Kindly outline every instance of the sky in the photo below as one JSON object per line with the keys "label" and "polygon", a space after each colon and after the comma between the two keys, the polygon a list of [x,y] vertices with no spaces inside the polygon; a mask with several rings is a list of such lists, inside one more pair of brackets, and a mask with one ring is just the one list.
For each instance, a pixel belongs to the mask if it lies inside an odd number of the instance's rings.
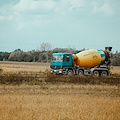
{"label": "sky", "polygon": [[36,50],[40,49],[40,45],[44,42],[45,43],[50,43],[52,49],[57,48],[73,48],[79,50],[84,49],[82,48],[89,49],[103,49],[103,51],[105,47],[113,47],[112,51],[115,52],[117,49],[120,53],[120,0],[0,0],[0,51],[7,52],[11,52],[18,48],[24,51]]}

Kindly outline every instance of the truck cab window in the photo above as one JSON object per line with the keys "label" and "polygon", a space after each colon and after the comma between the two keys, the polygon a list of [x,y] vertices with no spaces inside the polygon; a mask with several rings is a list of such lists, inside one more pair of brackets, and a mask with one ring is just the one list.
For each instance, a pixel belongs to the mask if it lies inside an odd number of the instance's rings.
{"label": "truck cab window", "polygon": [[62,62],[63,60],[63,55],[53,55],[52,57],[52,61],[57,62]]}
{"label": "truck cab window", "polygon": [[61,62],[63,61],[63,55],[59,55],[58,57],[58,61]]}
{"label": "truck cab window", "polygon": [[68,62],[70,58],[70,56],[69,55],[65,55],[64,58],[64,62]]}
{"label": "truck cab window", "polygon": [[57,56],[55,55],[53,56],[52,57],[52,61],[57,61]]}

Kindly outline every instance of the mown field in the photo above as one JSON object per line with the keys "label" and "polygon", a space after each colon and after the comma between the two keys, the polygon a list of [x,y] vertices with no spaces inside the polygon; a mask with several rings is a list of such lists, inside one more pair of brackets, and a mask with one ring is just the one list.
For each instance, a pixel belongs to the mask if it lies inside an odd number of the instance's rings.
{"label": "mown field", "polygon": [[[52,78],[51,76],[46,79],[48,80],[43,80],[40,82],[37,81],[32,78],[28,78],[24,81],[20,82],[15,82],[21,80],[19,77],[20,77],[20,73],[32,73],[32,77],[35,73],[42,72],[46,71],[46,64],[44,63],[30,63],[8,62],[4,61],[6,62],[0,62],[0,68],[4,70],[3,71],[0,75],[4,74],[5,76],[1,77],[1,80],[3,80],[0,85],[0,120],[119,120],[120,118],[120,89],[119,78],[114,79],[117,80],[116,84],[113,83],[112,76],[110,79],[111,84],[107,83],[109,82],[104,82],[107,78],[99,78],[101,79],[91,77],[81,78],[80,79],[84,80],[81,82],[69,82],[79,78],[75,78],[77,77],[71,79],[71,78],[66,82],[61,82],[62,77],[57,77],[57,81],[56,82],[52,82]],[[113,67],[113,69],[111,69],[112,74],[115,74],[114,77],[120,75],[120,67]],[[99,80],[103,80],[102,84]],[[5,80],[8,80],[9,78],[9,81],[5,82]],[[10,76],[12,73],[12,77]],[[89,82],[87,82],[88,80],[89,78]],[[14,81],[11,80],[14,79]],[[90,82],[91,79],[92,82]],[[58,81],[61,80],[60,82]],[[94,81],[96,80],[97,82]]]}
{"label": "mown field", "polygon": [[[7,73],[11,73],[26,72],[26,71],[29,72],[40,72],[40,71],[44,72],[46,69],[47,68],[46,63],[34,62],[16,62],[4,61],[0,61],[0,68],[2,68],[4,73],[9,72]],[[48,64],[48,69],[51,69],[49,68],[50,64]]]}

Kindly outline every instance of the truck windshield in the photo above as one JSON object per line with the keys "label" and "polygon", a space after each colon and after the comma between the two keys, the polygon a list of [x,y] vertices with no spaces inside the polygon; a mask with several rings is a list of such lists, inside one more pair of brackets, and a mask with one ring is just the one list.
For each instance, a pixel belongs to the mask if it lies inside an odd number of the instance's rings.
{"label": "truck windshield", "polygon": [[63,60],[63,55],[53,55],[52,57],[52,61],[62,62]]}

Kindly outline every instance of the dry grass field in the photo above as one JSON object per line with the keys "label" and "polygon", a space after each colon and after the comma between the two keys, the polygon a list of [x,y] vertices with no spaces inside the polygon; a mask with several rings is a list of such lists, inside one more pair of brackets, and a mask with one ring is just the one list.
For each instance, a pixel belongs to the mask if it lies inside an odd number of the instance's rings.
{"label": "dry grass field", "polygon": [[[120,84],[116,85],[102,84],[104,85],[96,85],[88,84],[84,85],[75,83],[47,83],[45,82],[38,85],[20,84],[21,85],[1,84],[0,87],[0,120],[120,120]],[[24,71],[31,72],[36,72],[45,71],[46,67],[46,63],[30,63],[8,62],[4,61],[6,62],[0,62],[0,68],[4,69],[3,70],[3,73],[13,73],[26,72]],[[120,74],[120,67],[112,67],[114,68],[110,71],[114,74]]]}
{"label": "dry grass field", "polygon": [[116,74],[120,75],[120,67],[118,66],[115,66],[111,67],[111,70],[112,74]]}
{"label": "dry grass field", "polygon": [[[36,72],[45,71],[47,67],[46,64],[47,63],[33,62],[19,62],[5,61],[0,61],[0,68],[4,69],[3,70],[3,72],[7,72],[12,73],[10,72],[14,73],[23,72],[25,71],[30,72]],[[48,68],[50,65],[51,64],[48,64]]]}
{"label": "dry grass field", "polygon": [[116,86],[110,86],[86,85],[64,84],[50,85],[51,84],[44,86],[44,90],[42,86],[29,86],[25,85],[17,86],[0,86],[0,120],[119,120],[120,118],[120,89]]}

